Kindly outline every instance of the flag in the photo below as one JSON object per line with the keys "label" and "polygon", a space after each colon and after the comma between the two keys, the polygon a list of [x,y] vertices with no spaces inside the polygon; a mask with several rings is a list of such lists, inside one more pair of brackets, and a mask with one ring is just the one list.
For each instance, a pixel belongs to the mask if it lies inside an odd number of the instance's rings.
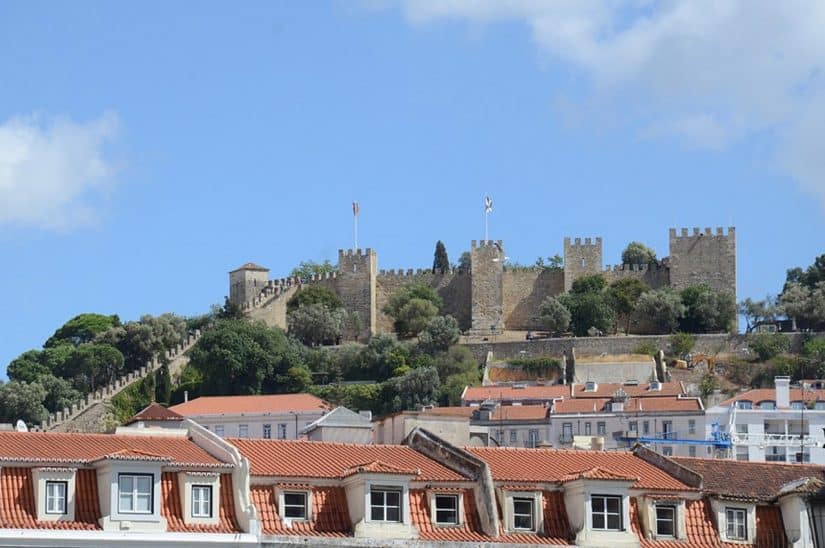
{"label": "flag", "polygon": [[485,196],[484,201],[484,209],[485,213],[489,213],[493,211],[493,204],[492,200],[489,196]]}
{"label": "flag", "polygon": [[360,207],[358,203],[358,202],[353,201],[352,204],[353,215],[357,217],[360,211]]}

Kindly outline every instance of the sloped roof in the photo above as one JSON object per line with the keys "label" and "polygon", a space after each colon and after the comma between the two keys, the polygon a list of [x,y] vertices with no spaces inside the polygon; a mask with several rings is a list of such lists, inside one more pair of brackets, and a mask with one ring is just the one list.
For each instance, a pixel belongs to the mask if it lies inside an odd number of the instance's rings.
{"label": "sloped roof", "polygon": [[222,415],[268,413],[286,413],[292,411],[298,412],[327,411],[331,408],[330,404],[313,395],[304,393],[291,394],[251,395],[223,396],[204,396],[170,407],[172,411],[186,417],[208,415]]}
{"label": "sloped roof", "polygon": [[299,489],[312,490],[312,521],[293,521],[288,528],[278,513],[278,504],[273,504],[274,495],[273,486],[269,485],[251,485],[250,490],[250,497],[257,510],[263,533],[269,535],[293,535],[300,536],[307,535],[327,537],[346,537],[351,535],[351,524],[345,490],[343,487],[323,486],[303,486]]}
{"label": "sloped roof", "polygon": [[639,481],[638,477],[633,475],[617,473],[598,466],[592,468],[570,473],[562,477],[561,482],[565,483],[581,479],[596,480],[627,481]]}
{"label": "sloped roof", "polygon": [[266,476],[308,478],[330,478],[339,479],[349,475],[351,468],[378,461],[409,470],[420,470],[420,474],[415,478],[423,481],[462,480],[466,478],[407,446],[389,445],[373,445],[314,442],[299,440],[233,439],[229,441],[236,446],[244,457],[250,459],[252,476]]}
{"label": "sloped roof", "polygon": [[[767,389],[755,389],[744,392],[721,402],[718,406],[726,406],[738,401],[750,401],[756,404],[766,401],[776,401],[776,392],[775,388],[769,388]],[[789,391],[789,401],[806,401],[825,400],[825,391],[821,390],[809,389],[803,390],[799,388],[791,388]]]}
{"label": "sloped roof", "polygon": [[304,428],[300,433],[307,433],[319,427],[359,428],[372,429],[372,423],[370,419],[345,407],[339,406],[334,409],[330,412],[311,423]]}
{"label": "sloped roof", "polygon": [[183,421],[184,417],[172,410],[158,403],[151,403],[132,417],[126,424],[127,425],[142,421]]}
{"label": "sloped roof", "polygon": [[251,262],[248,262],[233,270],[229,272],[232,273],[243,270],[247,270],[262,271],[268,272],[270,270],[267,268]]}
{"label": "sloped roof", "polygon": [[183,510],[181,504],[180,485],[175,473],[163,472],[161,480],[161,493],[162,497],[161,514],[167,521],[167,530],[177,532],[200,532],[223,533],[237,533],[241,531],[236,519],[233,498],[234,494],[231,474],[220,474],[220,496],[218,512],[219,523],[213,525],[199,524],[185,524]]}
{"label": "sloped roof", "polygon": [[599,398],[610,397],[621,388],[628,396],[642,398],[673,396],[681,394],[687,394],[685,388],[681,382],[661,382],[661,390],[650,390],[650,383],[629,384],[613,383],[597,383],[594,391],[586,391],[586,385],[582,383],[578,383],[570,385],[572,397],[579,398]]}
{"label": "sloped roof", "polygon": [[345,477],[361,473],[371,473],[384,474],[405,475],[416,476],[420,474],[420,470],[401,467],[378,460],[371,462],[355,465],[345,469],[342,475]]}
{"label": "sloped roof", "polygon": [[618,451],[605,452],[595,451],[569,451],[545,449],[467,447],[467,451],[487,462],[495,481],[534,482],[556,483],[566,480],[572,470],[600,469],[602,473],[625,477],[639,478],[632,487],[645,489],[678,491],[683,490],[695,490],[661,469],[628,452]]}
{"label": "sloped roof", "polygon": [[553,400],[551,399],[565,396],[569,394],[569,386],[561,385],[539,385],[535,386],[526,386],[522,388],[515,388],[511,386],[473,386],[467,387],[462,399],[466,401],[505,400]]}
{"label": "sloped roof", "polygon": [[[665,396],[661,397],[631,398],[624,404],[624,412],[634,413],[641,412],[697,411],[701,411],[703,407],[699,398],[691,397]],[[612,400],[608,398],[578,398],[572,399],[556,400],[553,404],[553,414],[572,413],[584,413],[605,412],[607,403]]]}
{"label": "sloped roof", "polygon": [[727,497],[764,500],[771,500],[778,496],[781,490],[787,484],[805,478],[814,478],[825,481],[825,466],[742,461],[719,459],[705,459],[685,457],[669,457],[676,463],[701,475],[703,479],[703,490],[709,493]]}
{"label": "sloped roof", "polygon": [[186,466],[227,466],[187,438],[157,436],[110,434],[55,433],[47,432],[0,432],[0,462],[43,463],[68,463],[84,465],[105,458],[117,458],[133,460],[161,460],[175,465]]}

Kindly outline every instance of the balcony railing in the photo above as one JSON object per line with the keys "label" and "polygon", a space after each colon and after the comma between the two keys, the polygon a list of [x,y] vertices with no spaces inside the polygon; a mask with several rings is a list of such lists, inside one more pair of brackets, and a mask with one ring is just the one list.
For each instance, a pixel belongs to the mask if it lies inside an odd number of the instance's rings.
{"label": "balcony railing", "polygon": [[771,434],[773,433],[759,434],[734,433],[732,436],[732,442],[737,445],[757,445],[772,446],[795,447],[815,447],[819,444],[813,436],[806,435],[801,439],[799,434]]}

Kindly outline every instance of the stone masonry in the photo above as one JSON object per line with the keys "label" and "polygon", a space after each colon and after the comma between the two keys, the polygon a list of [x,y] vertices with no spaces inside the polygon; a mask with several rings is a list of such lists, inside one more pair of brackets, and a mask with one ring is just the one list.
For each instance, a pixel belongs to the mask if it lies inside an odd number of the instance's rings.
{"label": "stone masonry", "polygon": [[272,295],[290,288],[294,291],[302,284],[323,284],[337,293],[349,312],[358,312],[362,327],[359,339],[364,340],[374,333],[392,331],[392,321],[381,311],[394,292],[410,283],[424,283],[437,291],[444,303],[442,313],[454,315],[462,330],[477,335],[487,335],[507,330],[539,330],[538,309],[544,299],[570,290],[575,280],[585,275],[602,274],[609,282],[628,277],[640,279],[653,289],[669,287],[679,290],[691,285],[706,284],[715,290],[726,291],[736,296],[736,255],[735,228],[731,227],[725,232],[722,228],[701,230],[669,229],[669,256],[652,265],[634,265],[602,266],[602,238],[564,238],[564,269],[507,269],[502,241],[471,241],[471,272],[459,270],[443,273],[432,273],[430,269],[379,271],[377,254],[373,249],[339,250],[337,273],[307,280],[268,280],[268,269],[249,262],[230,273],[230,301],[240,305],[253,316],[275,326],[286,328],[285,299],[273,299]]}

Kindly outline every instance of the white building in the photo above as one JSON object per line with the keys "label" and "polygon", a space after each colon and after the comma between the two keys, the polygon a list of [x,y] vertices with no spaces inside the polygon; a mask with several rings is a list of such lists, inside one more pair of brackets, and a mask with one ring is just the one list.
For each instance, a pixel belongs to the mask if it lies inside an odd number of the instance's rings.
{"label": "white building", "polygon": [[706,410],[706,427],[709,432],[718,425],[719,430],[728,435],[732,444],[730,457],[739,460],[778,462],[811,462],[825,465],[825,455],[823,429],[825,425],[825,392],[817,382],[804,381],[800,387],[790,388],[790,377],[775,377],[775,388],[749,390]]}
{"label": "white building", "polygon": [[242,396],[204,396],[170,407],[170,410],[203,426],[221,437],[235,438],[282,439],[297,439],[303,429],[330,411],[332,407],[326,402],[310,394],[295,394],[256,395]]}

